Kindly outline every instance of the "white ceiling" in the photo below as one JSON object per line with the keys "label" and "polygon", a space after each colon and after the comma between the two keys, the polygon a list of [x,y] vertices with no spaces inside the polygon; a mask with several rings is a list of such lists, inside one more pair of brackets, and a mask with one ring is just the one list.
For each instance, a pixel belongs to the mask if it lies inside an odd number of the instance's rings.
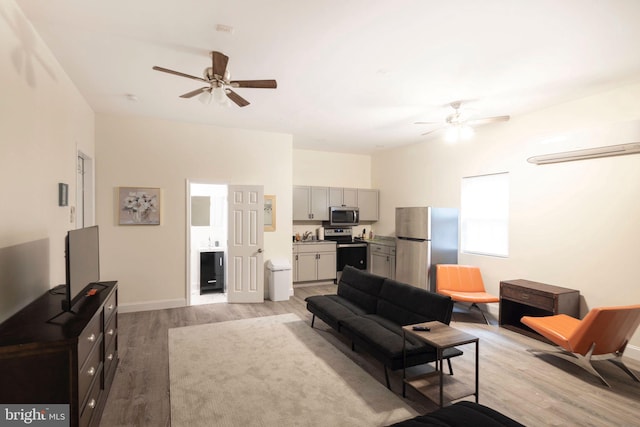
{"label": "white ceiling", "polygon": [[[442,120],[451,111],[443,105],[458,99],[475,100],[467,105],[481,116],[519,114],[640,79],[640,0],[329,0],[311,1],[299,0],[16,0],[95,112],[138,115],[292,134],[295,148],[364,153],[440,137],[439,132],[421,137],[435,126],[412,124],[416,121]],[[195,98],[183,100],[177,96],[203,86],[199,82],[151,70],[154,64],[200,77],[210,62],[208,51],[219,50],[230,57],[229,68],[233,79],[277,79],[278,89],[236,89],[251,103],[248,107],[204,105]],[[29,28],[11,23],[24,45],[35,44]],[[233,34],[215,31],[217,23],[234,27]],[[7,21],[18,21],[18,17],[3,15]],[[128,100],[127,94],[136,95],[137,101]]]}

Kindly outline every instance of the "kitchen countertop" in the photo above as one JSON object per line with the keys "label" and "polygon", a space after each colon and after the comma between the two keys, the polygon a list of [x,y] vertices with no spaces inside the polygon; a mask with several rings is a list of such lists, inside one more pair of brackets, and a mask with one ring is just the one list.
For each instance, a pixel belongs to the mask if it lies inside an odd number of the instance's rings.
{"label": "kitchen countertop", "polygon": [[363,240],[369,244],[375,244],[385,246],[395,247],[396,245],[396,238],[391,236],[377,236],[373,238],[375,239],[367,240]]}
{"label": "kitchen countertop", "polygon": [[293,244],[305,244],[303,245],[312,244],[320,244],[333,243],[335,244],[336,242],[328,240],[308,240],[304,241],[303,240],[299,241],[293,242]]}

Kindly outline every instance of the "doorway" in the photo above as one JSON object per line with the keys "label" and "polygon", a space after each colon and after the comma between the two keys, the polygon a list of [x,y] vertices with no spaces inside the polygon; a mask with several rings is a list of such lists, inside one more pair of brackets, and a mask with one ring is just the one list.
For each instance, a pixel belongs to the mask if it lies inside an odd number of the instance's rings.
{"label": "doorway", "polygon": [[[188,248],[187,252],[188,264],[187,274],[188,278],[187,305],[195,305],[227,302],[226,275],[225,261],[227,253],[228,229],[228,203],[227,199],[228,189],[227,185],[203,183],[187,182],[187,204],[188,220],[187,224]],[[215,260],[216,269],[211,268],[211,260]],[[205,271],[201,274],[202,265]],[[204,278],[208,274],[213,276]]]}
{"label": "doorway", "polygon": [[94,196],[93,173],[93,163],[91,158],[79,150],[77,152],[76,175],[76,206],[71,208],[76,210],[71,214],[75,216],[75,228],[82,228],[94,225]]}

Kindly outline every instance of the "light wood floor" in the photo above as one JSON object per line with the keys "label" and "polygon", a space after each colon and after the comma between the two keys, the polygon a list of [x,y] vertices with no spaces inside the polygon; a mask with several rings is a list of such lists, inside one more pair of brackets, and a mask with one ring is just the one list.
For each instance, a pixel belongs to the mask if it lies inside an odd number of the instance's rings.
{"label": "light wood floor", "polygon": [[[618,368],[607,362],[597,362],[595,366],[611,384],[611,390],[601,385],[597,379],[569,362],[547,356],[538,357],[526,350],[532,348],[551,348],[540,342],[494,325],[485,325],[479,316],[456,309],[452,325],[480,337],[480,403],[491,407],[529,426],[640,426],[640,386]],[[336,285],[320,285],[295,289],[295,295],[288,301],[275,302],[267,301],[261,304],[215,304],[173,309],[123,314],[119,314],[119,342],[120,364],[101,421],[101,426],[170,426],[170,410],[168,360],[168,328],[288,313],[294,313],[310,323],[311,315],[306,309],[304,298],[316,294],[335,293]],[[351,351],[350,344],[321,321],[316,319],[316,330],[370,374],[384,384],[383,366],[367,355]],[[448,379],[455,383],[447,386],[449,390],[473,384],[474,345],[467,345],[460,348],[466,354],[453,360],[454,376]],[[430,412],[438,407],[409,387],[405,401],[421,413]],[[402,370],[390,374],[392,391],[401,396]],[[640,362],[626,358],[625,363],[640,375]]]}

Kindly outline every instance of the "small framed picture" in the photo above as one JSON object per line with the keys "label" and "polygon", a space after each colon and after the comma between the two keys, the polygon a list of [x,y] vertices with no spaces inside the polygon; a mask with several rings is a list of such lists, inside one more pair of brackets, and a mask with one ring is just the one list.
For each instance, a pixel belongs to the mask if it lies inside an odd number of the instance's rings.
{"label": "small framed picture", "polygon": [[118,221],[119,225],[160,225],[160,188],[128,187],[119,187],[119,196]]}

